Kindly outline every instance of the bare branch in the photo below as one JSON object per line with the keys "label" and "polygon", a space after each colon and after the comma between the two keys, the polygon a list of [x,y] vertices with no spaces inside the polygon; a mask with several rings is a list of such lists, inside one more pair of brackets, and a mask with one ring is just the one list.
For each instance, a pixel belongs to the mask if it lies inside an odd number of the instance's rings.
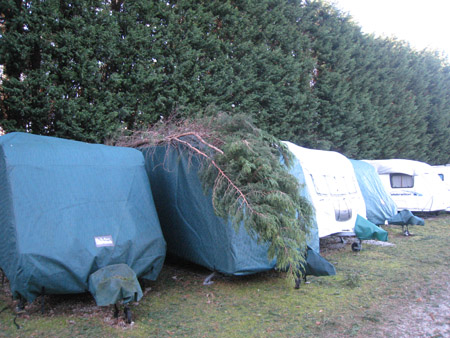
{"label": "bare branch", "polygon": [[[192,132],[188,132],[186,133],[173,136],[177,139],[184,136],[194,136],[201,142],[212,149],[220,153],[220,154],[224,154],[224,152],[218,148],[211,144],[205,141],[198,133]],[[171,136],[170,138],[172,138]]]}

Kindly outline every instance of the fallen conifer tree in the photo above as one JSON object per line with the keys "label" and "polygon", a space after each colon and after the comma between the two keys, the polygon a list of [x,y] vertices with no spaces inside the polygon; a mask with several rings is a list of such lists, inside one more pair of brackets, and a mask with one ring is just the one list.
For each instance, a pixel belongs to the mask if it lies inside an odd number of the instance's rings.
{"label": "fallen conifer tree", "polygon": [[298,180],[287,171],[293,159],[286,146],[278,140],[255,126],[248,117],[240,115],[230,116],[224,113],[213,117],[206,116],[190,120],[171,119],[159,122],[146,130],[124,132],[109,144],[138,148],[166,145],[173,147],[182,147],[202,160],[200,176],[205,192],[211,191],[212,201],[216,215],[230,220],[237,230],[242,223],[250,235],[260,243],[269,243],[268,259],[277,258],[277,269],[288,271],[288,275],[292,280],[303,274],[301,266],[305,261],[306,245],[312,220],[312,208],[309,202],[300,195]]}

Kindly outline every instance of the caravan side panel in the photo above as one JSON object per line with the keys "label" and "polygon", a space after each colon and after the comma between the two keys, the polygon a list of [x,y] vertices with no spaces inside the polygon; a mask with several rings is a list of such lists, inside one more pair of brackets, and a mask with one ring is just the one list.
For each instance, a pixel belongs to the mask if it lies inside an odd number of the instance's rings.
{"label": "caravan side panel", "polygon": [[385,188],[395,202],[399,210],[407,210],[421,212],[431,212],[445,210],[448,206],[448,194],[443,185],[438,175],[431,166],[423,162],[401,159],[392,159],[388,160],[365,160],[376,169]]}

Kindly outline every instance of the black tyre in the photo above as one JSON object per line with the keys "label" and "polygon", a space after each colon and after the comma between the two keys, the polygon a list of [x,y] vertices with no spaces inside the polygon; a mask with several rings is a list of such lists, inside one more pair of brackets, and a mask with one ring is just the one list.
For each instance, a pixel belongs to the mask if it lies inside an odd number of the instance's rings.
{"label": "black tyre", "polygon": [[352,250],[352,251],[357,252],[359,252],[361,249],[361,245],[359,243],[355,242],[354,243],[353,242],[351,246]]}

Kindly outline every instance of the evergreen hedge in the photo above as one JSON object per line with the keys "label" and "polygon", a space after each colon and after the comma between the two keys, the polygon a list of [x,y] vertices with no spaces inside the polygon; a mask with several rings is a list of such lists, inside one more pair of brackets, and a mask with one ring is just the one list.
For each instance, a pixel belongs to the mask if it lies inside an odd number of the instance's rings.
{"label": "evergreen hedge", "polygon": [[416,51],[402,41],[383,39],[361,33],[360,29],[349,17],[323,1],[275,0],[164,0],[108,0],[40,1],[2,0],[0,4],[0,63],[3,67],[3,77],[0,89],[0,124],[6,132],[18,130],[91,142],[103,142],[119,129],[136,129],[153,123],[176,112],[185,117],[191,117],[205,110],[250,115],[258,126],[278,138],[288,140],[307,147],[338,151],[353,158],[408,158],[435,164],[450,163],[450,66],[447,58],[434,51]]}

